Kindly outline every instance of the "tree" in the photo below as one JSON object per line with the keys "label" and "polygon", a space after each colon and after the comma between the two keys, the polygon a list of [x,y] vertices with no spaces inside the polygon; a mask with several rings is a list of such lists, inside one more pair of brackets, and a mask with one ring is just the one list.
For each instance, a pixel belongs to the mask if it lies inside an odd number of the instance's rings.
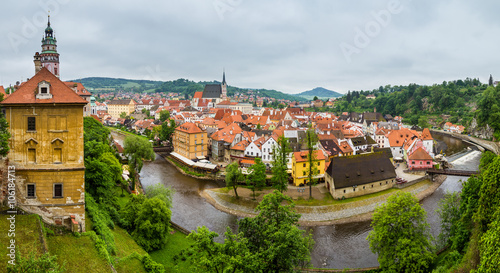
{"label": "tree", "polygon": [[210,231],[206,226],[197,227],[197,231],[189,234],[188,238],[194,241],[189,253],[189,258],[192,262],[192,266],[200,272],[253,272],[258,267],[258,261],[253,253],[248,250],[248,240],[240,233],[236,235],[232,233],[228,226],[223,244],[215,242],[214,239],[219,236],[217,233]]}
{"label": "tree", "polygon": [[287,171],[288,167],[287,168],[288,155],[291,151],[291,149],[287,138],[283,136],[278,137],[277,144],[272,146],[273,152],[272,171],[273,175],[271,180],[274,188],[282,192],[287,191],[288,181],[288,175]]}
{"label": "tree", "polygon": [[121,112],[120,114],[120,118],[124,119],[128,116],[126,112]]}
{"label": "tree", "polygon": [[167,141],[171,142],[172,140],[172,136],[174,132],[176,127],[177,127],[175,121],[171,119],[169,122],[165,122],[161,125],[160,138],[163,141]]}
{"label": "tree", "polygon": [[121,226],[123,226],[130,233],[135,230],[136,226],[135,225],[135,220],[140,209],[143,203],[146,199],[147,198],[143,195],[132,195],[128,202],[126,204],[121,210],[120,212],[121,220]]}
{"label": "tree", "polygon": [[143,165],[143,159],[148,160],[155,160],[155,154],[152,148],[152,144],[147,140],[137,136],[127,136],[124,142],[124,154],[128,157],[129,161],[129,170],[131,174],[132,184],[133,190],[135,190],[135,183],[136,175],[140,173]]}
{"label": "tree", "polygon": [[452,193],[448,192],[443,196],[445,197],[439,201],[439,207],[436,211],[439,215],[441,219],[441,232],[439,235],[439,246],[443,247],[451,243],[451,239],[456,233],[456,227],[455,223],[459,221],[461,216],[460,211],[460,193],[456,192]]}
{"label": "tree", "polygon": [[164,201],[168,208],[172,208],[172,200],[173,194],[176,192],[171,187],[167,187],[163,184],[161,183],[157,183],[157,184],[150,186],[148,186],[146,190],[146,194],[147,198],[153,198],[155,197],[160,199]]}
{"label": "tree", "polygon": [[248,247],[251,252],[256,254],[259,262],[255,272],[291,272],[297,267],[304,267],[310,262],[310,252],[314,243],[311,234],[304,236],[305,231],[300,229],[297,223],[301,216],[293,211],[294,204],[290,197],[286,196],[276,190],[271,194],[267,194],[255,210],[260,212],[255,218],[244,218],[239,223],[239,230],[248,241]]}
{"label": "tree", "polygon": [[481,238],[479,247],[480,255],[480,263],[477,270],[478,273],[495,272],[500,272],[500,209],[497,208],[494,217],[495,220],[489,225],[489,229],[484,234]]}
{"label": "tree", "polygon": [[493,79],[491,74],[490,73],[489,82],[489,86],[493,86]]}
{"label": "tree", "polygon": [[319,100],[318,99],[318,97],[316,96],[314,96],[313,101]]}
{"label": "tree", "polygon": [[249,186],[253,193],[254,201],[255,199],[255,190],[263,190],[261,189],[265,186],[266,178],[266,167],[265,165],[260,158],[256,158],[255,160],[255,164],[250,167],[249,170],[249,174],[247,177],[246,181],[248,186]]}
{"label": "tree", "polygon": [[481,174],[482,178],[482,182],[481,187],[479,191],[478,210],[474,216],[474,220],[478,222],[484,232],[487,228],[489,223],[493,220],[493,216],[496,210],[500,205],[500,156],[497,156],[487,167]]}
{"label": "tree", "polygon": [[424,116],[422,116],[418,118],[418,126],[421,128],[428,128],[430,127],[427,121],[427,118]]}
{"label": "tree", "polygon": [[138,244],[143,247],[145,251],[149,252],[161,248],[166,244],[168,232],[172,229],[170,227],[171,211],[167,206],[164,201],[156,197],[150,199],[146,199],[142,204],[137,214],[137,217],[134,222],[136,228],[131,235]]}
{"label": "tree", "polygon": [[374,253],[378,254],[378,260],[382,270],[393,272],[427,272],[428,269],[435,256],[429,240],[432,238],[429,231],[429,226],[426,220],[426,211],[418,204],[418,199],[410,193],[399,193],[389,197],[386,203],[376,208],[371,225],[373,229],[367,238],[370,244],[370,248]]}
{"label": "tree", "polygon": [[313,163],[315,163],[316,157],[314,148],[318,140],[318,138],[314,131],[315,130],[311,128],[306,131],[306,139],[308,150],[307,161],[308,159],[308,180],[310,192],[310,199],[312,199],[312,187],[314,183],[315,185],[315,180],[314,176],[318,173],[317,166]]}
{"label": "tree", "polygon": [[114,176],[109,166],[104,162],[98,159],[90,158],[85,158],[85,191],[90,194],[99,202],[103,201],[107,201],[113,198],[113,188],[115,185]]}
{"label": "tree", "polygon": [[235,196],[238,200],[239,197],[237,192],[238,184],[239,182],[244,180],[244,177],[240,168],[237,161],[235,161],[227,166],[226,169],[226,175],[225,179],[227,188],[228,187],[232,187],[234,191],[235,195]]}
{"label": "tree", "polygon": [[10,149],[9,146],[8,140],[10,139],[11,135],[8,129],[9,125],[3,113],[0,110],[0,155],[2,156],[6,156],[9,152]]}
{"label": "tree", "polygon": [[169,120],[170,118],[170,112],[166,110],[161,110],[163,111],[160,111],[159,115],[159,119],[162,123],[166,120]]}

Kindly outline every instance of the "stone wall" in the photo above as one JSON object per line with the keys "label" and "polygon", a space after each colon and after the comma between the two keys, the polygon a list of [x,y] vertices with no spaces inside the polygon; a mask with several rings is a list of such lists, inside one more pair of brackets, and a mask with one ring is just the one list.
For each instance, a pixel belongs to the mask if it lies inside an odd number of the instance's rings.
{"label": "stone wall", "polygon": [[379,192],[388,189],[392,187],[396,184],[396,179],[389,179],[356,186],[355,188],[351,187],[348,187],[336,189],[334,187],[333,178],[329,175],[325,175],[326,183],[328,183],[330,192],[333,198],[335,199],[350,198],[364,195]]}

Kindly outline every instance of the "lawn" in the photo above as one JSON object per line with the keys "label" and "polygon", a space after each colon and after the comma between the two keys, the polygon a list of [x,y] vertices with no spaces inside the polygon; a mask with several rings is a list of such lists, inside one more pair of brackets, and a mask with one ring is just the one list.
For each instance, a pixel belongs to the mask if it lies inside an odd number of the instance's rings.
{"label": "lawn", "polygon": [[[126,205],[130,198],[130,192],[129,194],[126,190],[121,190],[123,189],[119,186],[116,186],[114,189],[114,195],[115,195],[117,199],[117,203],[119,204],[120,208],[122,208]],[[122,192],[123,191],[124,196],[123,197],[121,196]]]}
{"label": "lawn", "polygon": [[115,269],[119,272],[146,272],[141,261],[137,255],[133,255],[134,252],[142,256],[147,254],[133,239],[128,233],[127,231],[117,226],[116,225],[112,232],[114,236],[115,242],[117,248],[117,252],[115,257],[111,257],[116,261],[115,265]]}
{"label": "lawn", "polygon": [[99,273],[102,272],[112,272],[111,268],[104,258],[100,257],[91,238],[87,236],[76,237],[70,233],[66,233],[63,235],[58,235],[54,236],[50,235],[46,237],[46,238],[50,255],[57,255],[57,260],[60,265],[66,263],[66,272],[82,273],[93,272]]}
{"label": "lawn", "polygon": [[186,238],[188,237],[180,232],[176,231],[176,232],[168,236],[168,240],[166,245],[163,249],[159,250],[149,253],[152,259],[170,269],[169,273],[170,272],[190,272],[190,265],[189,261],[182,260],[181,252],[189,248],[192,242]]}
{"label": "lawn", "polygon": [[11,239],[15,240],[16,251],[23,257],[27,257],[30,252],[35,252],[37,257],[44,253],[43,245],[40,240],[40,227],[38,215],[15,215],[15,236],[9,237],[9,229],[10,223],[8,219],[9,215],[0,215],[0,247],[0,264],[2,268],[5,266],[10,258],[7,256],[9,243]]}

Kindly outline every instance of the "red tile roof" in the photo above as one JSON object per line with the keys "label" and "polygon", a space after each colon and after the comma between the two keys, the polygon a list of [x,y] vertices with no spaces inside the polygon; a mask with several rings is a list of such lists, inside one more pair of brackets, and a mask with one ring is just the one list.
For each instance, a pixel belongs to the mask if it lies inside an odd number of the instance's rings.
{"label": "red tile roof", "polygon": [[[301,151],[299,152],[294,152],[294,155],[296,162],[305,162],[308,160],[307,157],[309,152],[307,151]],[[325,160],[325,157],[323,153],[319,150],[314,150],[316,151],[313,151],[314,156],[314,160]]]}
{"label": "red tile roof", "polygon": [[417,149],[410,155],[408,157],[409,160],[431,160],[432,162],[432,157],[422,148],[420,147]]}
{"label": "red tile roof", "polygon": [[195,123],[187,122],[179,126],[174,130],[176,130],[188,133],[201,133],[202,131]]}
{"label": "red tile roof", "polygon": [[81,96],[91,96],[91,93],[88,91],[86,89],[83,85],[82,83],[78,82],[64,82],[66,85],[67,86],[72,89],[76,87],[76,93]]}
{"label": "red tile roof", "polygon": [[[46,68],[42,68],[39,72],[24,84],[15,92],[0,103],[4,105],[13,104],[49,104],[60,103],[83,104],[87,104],[87,101],[82,98],[55,76]],[[48,99],[37,99],[36,95],[38,92],[38,84],[43,81],[50,83],[50,94],[52,94],[52,98]]]}

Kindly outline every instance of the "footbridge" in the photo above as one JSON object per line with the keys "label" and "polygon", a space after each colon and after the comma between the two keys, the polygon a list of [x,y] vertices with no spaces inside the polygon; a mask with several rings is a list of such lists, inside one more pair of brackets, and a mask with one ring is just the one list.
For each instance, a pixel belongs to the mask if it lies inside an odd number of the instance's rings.
{"label": "footbridge", "polygon": [[442,174],[444,175],[463,176],[469,176],[479,174],[479,171],[469,171],[465,170],[445,169],[429,169],[425,172],[430,175]]}

